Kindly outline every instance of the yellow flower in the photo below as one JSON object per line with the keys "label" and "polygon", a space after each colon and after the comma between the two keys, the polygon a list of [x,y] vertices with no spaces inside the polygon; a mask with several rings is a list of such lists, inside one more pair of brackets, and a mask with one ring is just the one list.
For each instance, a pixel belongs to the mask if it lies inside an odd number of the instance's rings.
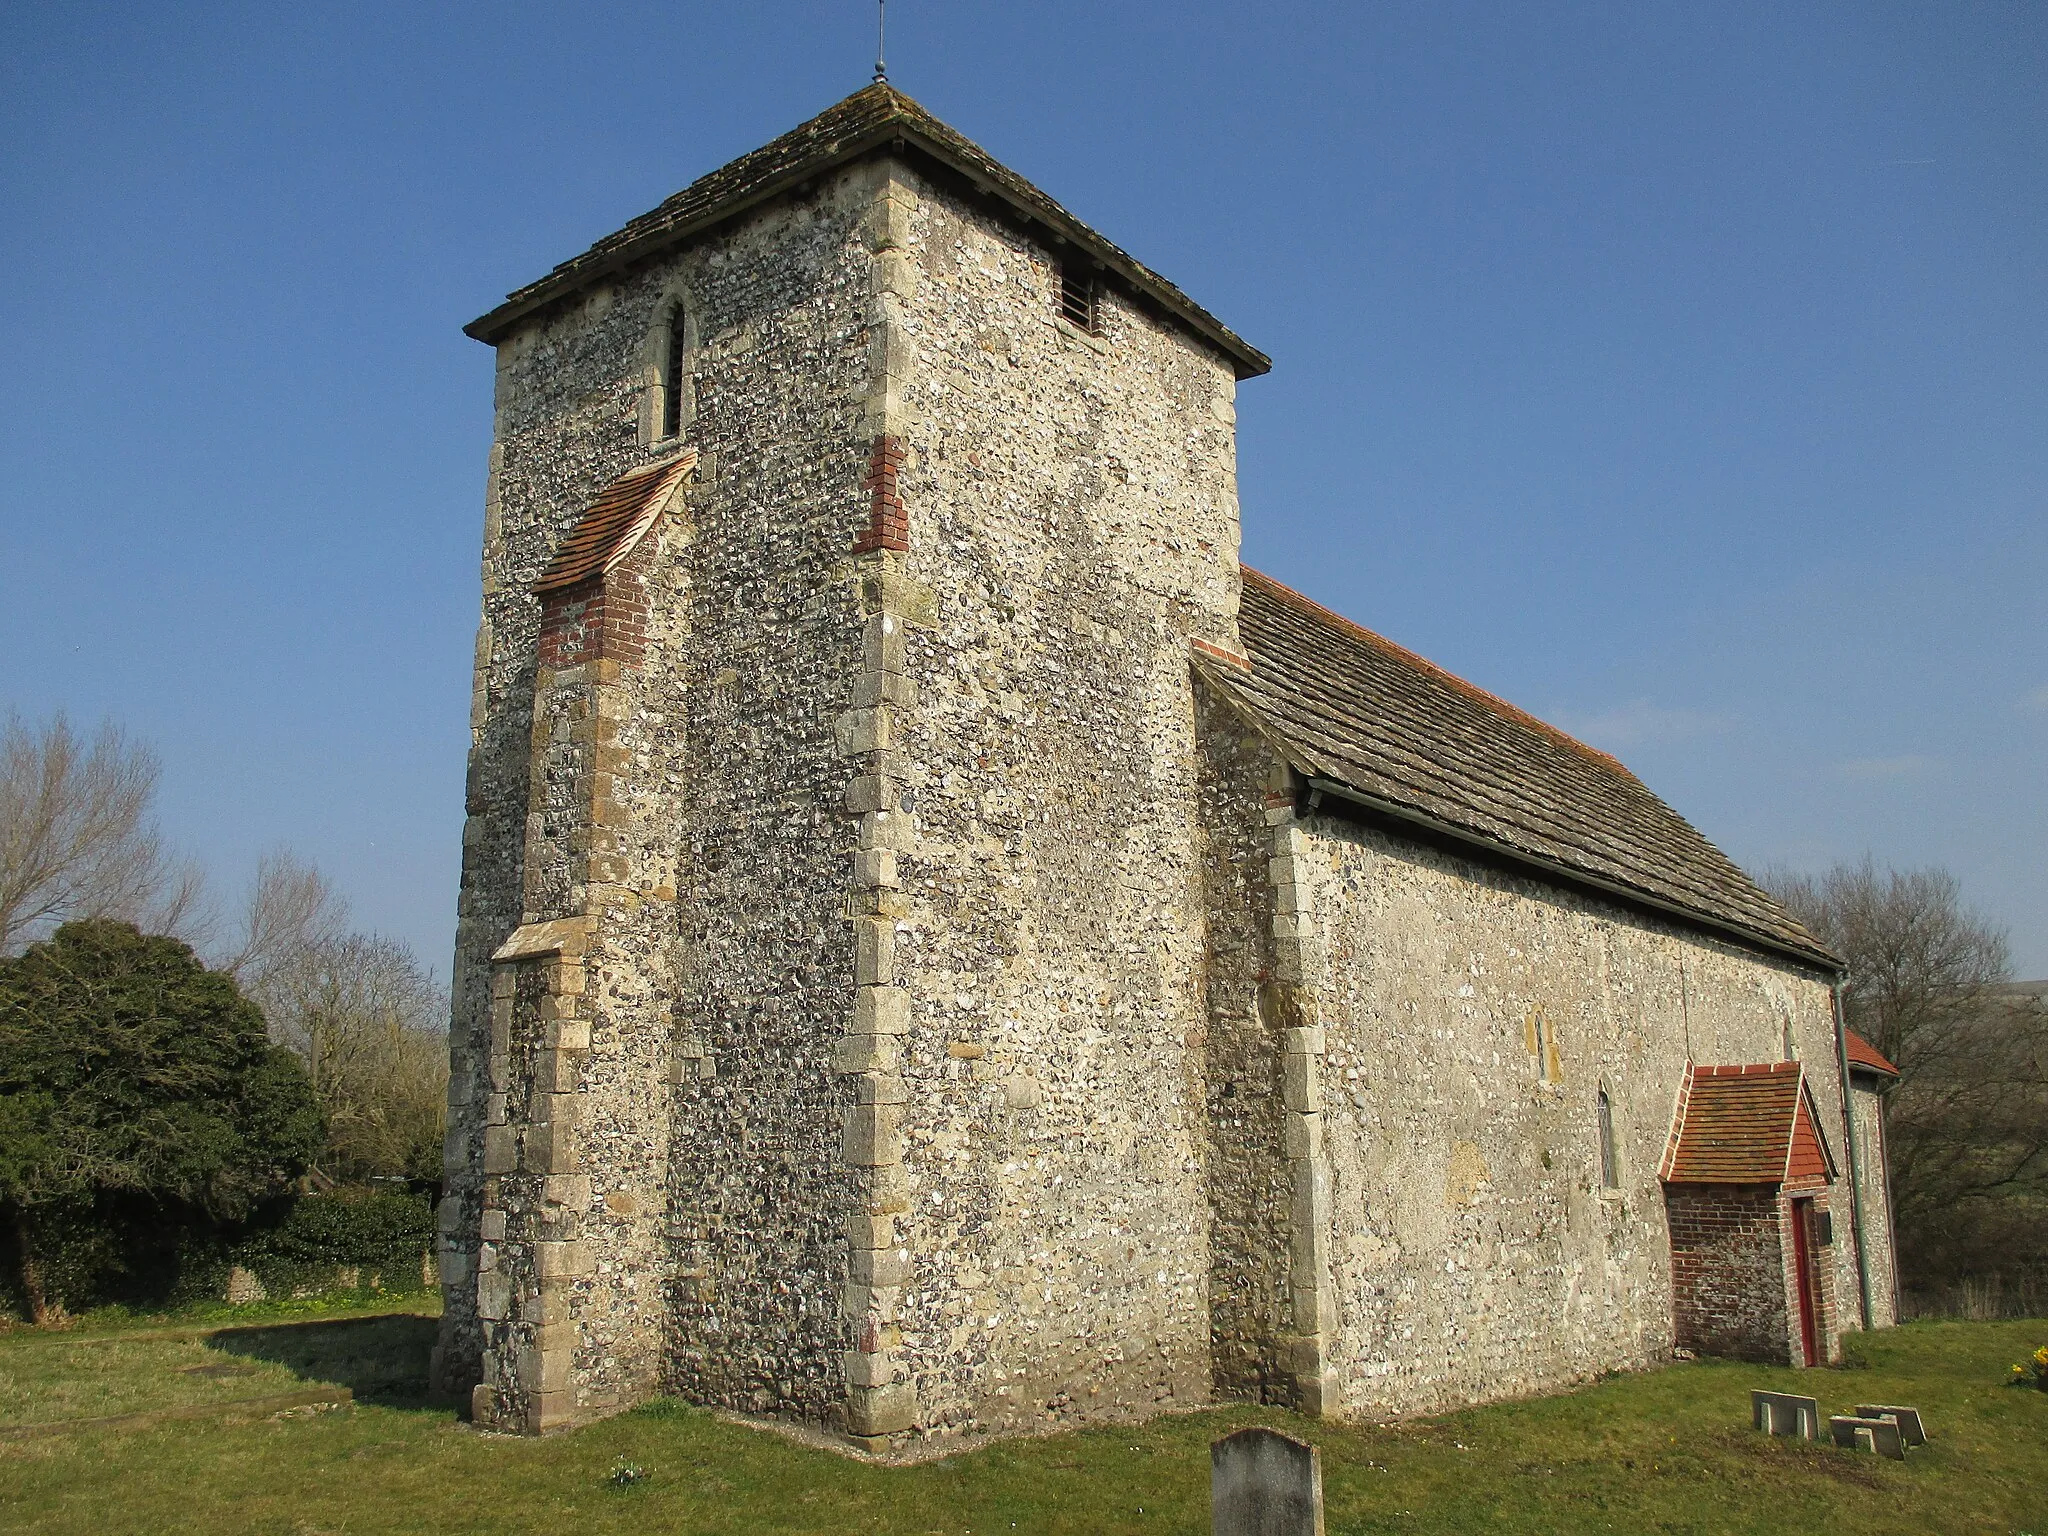
{"label": "yellow flower", "polygon": [[2036,1350],[2033,1357],[2036,1364],[2044,1368],[2048,1368],[2048,1345]]}

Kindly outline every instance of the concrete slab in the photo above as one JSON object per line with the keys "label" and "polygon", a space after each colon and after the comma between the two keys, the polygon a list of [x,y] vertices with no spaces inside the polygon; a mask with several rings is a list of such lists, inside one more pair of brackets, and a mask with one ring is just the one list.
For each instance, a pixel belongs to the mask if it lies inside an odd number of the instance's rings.
{"label": "concrete slab", "polygon": [[1758,1390],[1752,1390],[1753,1427],[1761,1432],[1778,1436],[1792,1436],[1813,1440],[1820,1439],[1820,1417],[1817,1398]]}
{"label": "concrete slab", "polygon": [[1896,1460],[1905,1460],[1905,1445],[1898,1420],[1890,1417],[1872,1418],[1853,1416],[1833,1416],[1828,1421],[1834,1445],[1844,1448],[1864,1448]]}

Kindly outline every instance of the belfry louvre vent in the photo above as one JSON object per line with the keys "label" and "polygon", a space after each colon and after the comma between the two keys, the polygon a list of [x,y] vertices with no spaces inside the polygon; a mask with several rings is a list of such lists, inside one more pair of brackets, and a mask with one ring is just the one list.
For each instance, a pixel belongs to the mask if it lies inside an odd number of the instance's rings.
{"label": "belfry louvre vent", "polygon": [[1059,303],[1061,316],[1080,330],[1092,335],[1098,331],[1098,288],[1093,273],[1078,271],[1071,265],[1063,264],[1060,269],[1060,284]]}

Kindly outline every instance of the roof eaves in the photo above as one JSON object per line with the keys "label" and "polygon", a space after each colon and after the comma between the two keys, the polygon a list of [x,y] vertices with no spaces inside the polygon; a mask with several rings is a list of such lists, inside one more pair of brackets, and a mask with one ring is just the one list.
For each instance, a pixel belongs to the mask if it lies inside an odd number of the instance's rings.
{"label": "roof eaves", "polygon": [[1791,1179],[1791,1164],[1798,1142],[1798,1125],[1800,1113],[1805,1101],[1805,1089],[1804,1066],[1800,1063],[1795,1089],[1792,1110],[1785,1140],[1784,1156],[1781,1161],[1780,1176],[1781,1184]]}
{"label": "roof eaves", "polygon": [[[989,195],[998,196],[1029,219],[1039,222],[1058,237],[1078,247],[1220,350],[1232,362],[1236,377],[1241,380],[1270,372],[1271,357],[1249,344],[1180,289],[1117,246],[1028,181],[1012,172],[995,176],[940,137],[927,132],[915,119],[905,118],[896,124],[903,137]],[[991,159],[990,165],[999,172],[1006,170]]]}
{"label": "roof eaves", "polygon": [[1534,870],[1572,886],[1592,889],[1681,920],[1687,924],[1837,975],[1846,970],[1844,963],[1824,950],[1806,948],[1766,932],[1703,911],[1637,885],[1523,848],[1516,844],[1436,817],[1416,806],[1367,791],[1330,775],[1328,765],[1317,762],[1285,728],[1268,719],[1256,703],[1245,697],[1231,671],[1194,653],[1195,668],[1305,780],[1312,795],[1333,796],[1439,837]]}
{"label": "roof eaves", "polygon": [[838,144],[833,150],[796,164],[708,208],[695,217],[657,226],[588,260],[574,259],[533,283],[512,292],[505,302],[463,327],[464,335],[495,346],[518,321],[566,296],[673,245],[681,244],[785,193],[824,172],[861,156],[892,137],[903,125],[894,118]]}
{"label": "roof eaves", "polygon": [[[1210,685],[1218,695],[1266,744],[1268,748],[1306,781],[1315,778],[1317,767],[1285,732],[1279,729],[1231,685],[1229,673],[1243,673],[1234,663],[1217,659],[1228,654],[1197,641],[1201,649],[1191,648],[1191,663],[1196,674]],[[1217,651],[1217,658],[1206,655],[1207,650]]]}
{"label": "roof eaves", "polygon": [[1844,1051],[1851,1074],[1860,1071],[1897,1080],[1902,1075],[1899,1069],[1862,1035],[1855,1030],[1844,1028]]}
{"label": "roof eaves", "polygon": [[1694,1065],[1689,1059],[1685,1064],[1674,1107],[1663,1156],[1660,1161],[1658,1175],[1660,1182],[1670,1182],[1681,1145],[1695,1071]]}
{"label": "roof eaves", "polygon": [[[1301,721],[1276,717],[1266,721],[1266,734],[1288,744],[1287,756],[1310,780],[1313,788],[1571,884],[1592,889],[1674,916],[1692,926],[1838,976],[1847,966],[1788,917],[1783,931],[1744,919],[1740,911],[1716,911],[1720,903],[1690,899],[1685,883],[1650,885],[1631,880],[1621,869],[1575,861],[1553,836],[1551,851],[1539,851],[1515,837],[1512,821],[1498,823],[1474,809],[1475,820],[1447,820],[1433,812],[1426,799],[1405,799],[1354,780],[1342,761],[1320,761],[1322,743],[1305,739]],[[1254,589],[1304,620],[1349,639],[1481,707],[1493,717],[1568,750],[1610,782],[1649,799],[1674,820],[1679,820],[1622,763],[1264,574],[1245,567],[1246,593]],[[1264,699],[1250,696],[1220,671],[1211,679],[1230,695],[1240,710],[1253,718],[1265,717]]]}
{"label": "roof eaves", "polygon": [[[1827,1180],[1832,1183],[1839,1179],[1839,1170],[1809,1081],[1802,1063],[1793,1141],[1796,1141],[1797,1113],[1802,1112],[1807,1115],[1816,1142],[1820,1150]],[[1791,1150],[1788,1146],[1787,1167],[1789,1176]]]}
{"label": "roof eaves", "polygon": [[1689,906],[1637,885],[1524,849],[1509,841],[1493,838],[1442,820],[1418,808],[1358,789],[1339,780],[1311,775],[1310,788],[1354,802],[1379,813],[1523,865],[1573,885],[1587,887],[1680,919],[1692,927],[1704,928],[1753,948],[1757,947],[1837,975],[1846,969],[1844,963],[1820,949],[1809,950],[1763,931]]}

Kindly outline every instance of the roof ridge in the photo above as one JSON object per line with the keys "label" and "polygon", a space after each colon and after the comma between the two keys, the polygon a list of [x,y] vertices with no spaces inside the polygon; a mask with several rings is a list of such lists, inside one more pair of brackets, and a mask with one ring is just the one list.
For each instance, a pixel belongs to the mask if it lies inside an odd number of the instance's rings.
{"label": "roof ridge", "polygon": [[1616,757],[1591,746],[1411,650],[1322,605],[1255,568],[1240,565],[1243,575],[1260,583],[1277,596],[1308,609],[1418,669],[1427,672],[1455,690],[1517,724],[1533,730],[1626,777],[1633,784],[1640,786],[1642,781]]}
{"label": "roof ridge", "polygon": [[[786,142],[797,139],[819,122],[861,104],[868,98],[885,103],[887,108],[866,122],[867,131],[899,118],[922,118],[935,122],[939,121],[912,98],[885,82],[874,82],[831,104],[764,143],[705,172],[662,200],[657,206],[629,223],[628,228],[672,208],[685,206],[691,193],[705,182],[728,173],[752,161],[766,161]],[[556,266],[555,271],[562,271],[583,259],[580,255]]]}

